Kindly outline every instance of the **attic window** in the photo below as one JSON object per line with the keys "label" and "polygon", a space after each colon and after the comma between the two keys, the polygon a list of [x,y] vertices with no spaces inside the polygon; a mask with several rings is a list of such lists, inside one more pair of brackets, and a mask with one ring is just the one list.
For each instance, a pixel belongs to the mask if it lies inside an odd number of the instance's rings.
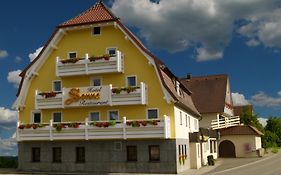
{"label": "attic window", "polygon": [[96,36],[94,35],[100,35],[101,33],[101,27],[94,27],[92,30],[92,35]]}

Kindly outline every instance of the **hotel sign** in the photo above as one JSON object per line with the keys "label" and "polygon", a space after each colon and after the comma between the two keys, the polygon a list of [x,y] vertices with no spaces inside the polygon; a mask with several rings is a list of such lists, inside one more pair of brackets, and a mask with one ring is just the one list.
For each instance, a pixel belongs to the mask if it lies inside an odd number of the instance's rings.
{"label": "hotel sign", "polygon": [[72,88],[68,88],[64,89],[64,106],[66,107],[70,107],[89,106],[94,106],[105,105],[109,105],[110,93],[110,87],[108,86],[98,86],[96,87],[92,87]]}

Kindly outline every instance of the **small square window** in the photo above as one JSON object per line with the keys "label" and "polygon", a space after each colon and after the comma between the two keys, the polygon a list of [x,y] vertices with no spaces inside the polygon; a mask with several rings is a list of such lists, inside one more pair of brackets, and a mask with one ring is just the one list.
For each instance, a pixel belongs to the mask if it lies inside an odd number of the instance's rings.
{"label": "small square window", "polygon": [[137,146],[127,146],[127,161],[137,161]]}
{"label": "small square window", "polygon": [[150,119],[157,119],[158,117],[158,110],[156,109],[148,109],[147,114],[148,115],[147,118]]}
{"label": "small square window", "polygon": [[40,162],[40,148],[38,147],[33,147],[32,150],[32,162]]}
{"label": "small square window", "polygon": [[60,92],[62,88],[61,85],[61,81],[53,81],[53,91],[59,92],[59,90]]}
{"label": "small square window", "polygon": [[127,78],[127,86],[136,86],[137,85],[136,80],[136,76],[130,76],[128,77]]}
{"label": "small square window", "polygon": [[101,33],[101,27],[94,27],[92,31],[92,35],[100,35]]}
{"label": "small square window", "polygon": [[34,112],[33,115],[33,123],[41,123],[41,113],[39,112]]}
{"label": "small square window", "polygon": [[95,78],[93,79],[92,80],[92,85],[95,86],[101,86],[101,79],[99,78]]}
{"label": "small square window", "polygon": [[62,157],[62,152],[61,147],[53,147],[53,162],[59,163],[60,161],[61,163]]}
{"label": "small square window", "polygon": [[160,146],[158,145],[151,145],[153,146],[149,146],[149,157],[150,161],[160,161]]}
{"label": "small square window", "polygon": [[91,112],[90,115],[90,120],[93,121],[99,121],[100,119],[100,112]]}
{"label": "small square window", "polygon": [[77,53],[75,52],[69,52],[68,55],[69,59],[72,59],[77,58]]}
{"label": "small square window", "polygon": [[109,111],[109,120],[118,120],[119,118],[119,116],[118,111]]}
{"label": "small square window", "polygon": [[53,122],[61,122],[62,120],[62,116],[61,112],[54,112],[53,115]]}
{"label": "small square window", "polygon": [[84,163],[85,161],[85,147],[76,147],[76,162],[79,163]]}
{"label": "small square window", "polygon": [[110,56],[115,56],[116,54],[116,48],[108,48],[107,50],[107,54],[112,55]]}

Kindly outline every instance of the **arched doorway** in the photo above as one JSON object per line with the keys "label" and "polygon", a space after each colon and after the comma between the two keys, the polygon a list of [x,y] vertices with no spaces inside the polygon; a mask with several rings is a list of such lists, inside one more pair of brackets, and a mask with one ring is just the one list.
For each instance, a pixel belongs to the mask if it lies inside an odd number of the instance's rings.
{"label": "arched doorway", "polygon": [[220,157],[231,158],[235,158],[236,156],[235,150],[235,146],[232,142],[228,140],[226,140],[222,141],[219,145],[219,155]]}

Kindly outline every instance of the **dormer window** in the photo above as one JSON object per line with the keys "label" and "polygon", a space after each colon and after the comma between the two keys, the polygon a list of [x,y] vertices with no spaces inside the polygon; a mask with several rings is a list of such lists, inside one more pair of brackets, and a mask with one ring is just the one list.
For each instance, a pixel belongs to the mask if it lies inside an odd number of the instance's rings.
{"label": "dormer window", "polygon": [[92,30],[92,35],[97,36],[95,35],[100,35],[101,33],[101,27],[94,27]]}
{"label": "dormer window", "polygon": [[68,58],[71,59],[77,58],[77,53],[75,52],[69,52],[68,54]]}

